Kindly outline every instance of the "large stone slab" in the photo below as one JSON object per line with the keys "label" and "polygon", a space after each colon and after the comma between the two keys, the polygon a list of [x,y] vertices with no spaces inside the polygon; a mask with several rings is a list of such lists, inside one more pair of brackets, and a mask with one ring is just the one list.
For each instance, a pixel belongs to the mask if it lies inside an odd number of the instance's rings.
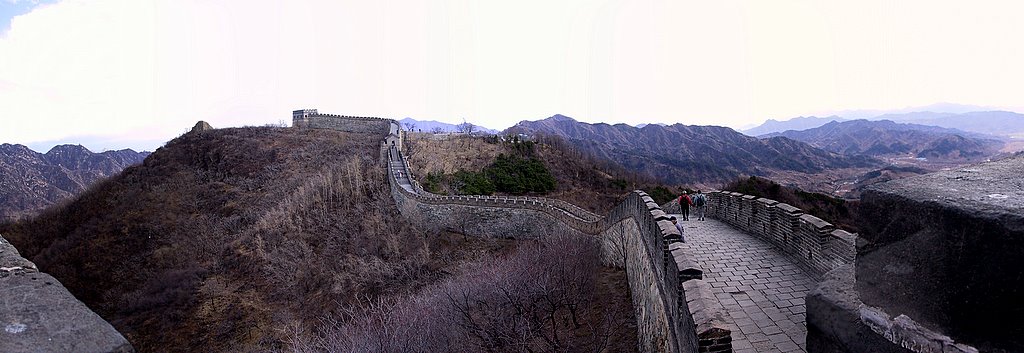
{"label": "large stone slab", "polygon": [[19,352],[132,352],[133,349],[126,339],[109,324],[78,300],[54,278],[37,270],[34,264],[20,256],[16,249],[0,236],[0,352],[10,353]]}
{"label": "large stone slab", "polygon": [[856,289],[864,303],[894,316],[905,315],[924,328],[952,336],[955,340],[974,345],[983,351],[1024,351],[1024,286],[1024,261],[1019,260],[1024,248],[1024,155],[1009,159],[880,184],[865,192],[862,197],[860,226],[862,231],[856,257]]}

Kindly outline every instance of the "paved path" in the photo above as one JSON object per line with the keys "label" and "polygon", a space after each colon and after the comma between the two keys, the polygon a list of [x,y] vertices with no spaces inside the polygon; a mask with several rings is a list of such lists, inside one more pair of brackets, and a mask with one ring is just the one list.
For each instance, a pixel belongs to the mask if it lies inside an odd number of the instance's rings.
{"label": "paved path", "polygon": [[711,284],[714,294],[718,297],[738,328],[733,330],[733,348],[736,353],[806,352],[805,296],[815,283],[808,275],[782,252],[768,243],[715,220],[709,219],[705,221],[685,221],[685,246],[694,255],[704,271],[704,280]]}

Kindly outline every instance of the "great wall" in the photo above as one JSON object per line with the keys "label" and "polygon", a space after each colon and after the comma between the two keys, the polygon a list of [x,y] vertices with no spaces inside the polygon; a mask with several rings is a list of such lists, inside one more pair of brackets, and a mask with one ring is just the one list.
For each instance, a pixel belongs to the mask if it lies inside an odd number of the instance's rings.
{"label": "great wall", "polygon": [[[412,177],[402,150],[403,133],[395,120],[319,114],[314,109],[293,112],[294,128],[324,128],[381,135],[381,166],[387,170],[392,195],[404,218],[438,229],[449,229],[476,236],[526,238],[573,234],[598,237],[602,245],[601,262],[625,269],[638,325],[640,352],[979,352],[961,340],[984,343],[987,352],[1019,351],[1024,330],[1017,320],[1024,315],[1019,299],[1024,291],[1024,263],[1014,260],[1024,245],[1024,189],[1019,174],[1024,168],[1024,157],[887,183],[865,193],[862,207],[870,222],[860,221],[864,234],[851,234],[785,203],[731,192],[709,192],[708,221],[687,222],[687,243],[667,243],[665,239],[679,234],[667,217],[678,212],[678,204],[657,205],[644,191],[633,191],[607,215],[596,215],[564,201],[533,197],[491,196],[445,196],[428,193]],[[0,325],[6,325],[1,351],[32,351],[33,344],[50,344],[54,351],[132,351],[124,338],[54,281],[50,281],[0,239],[0,291],[4,291],[0,313]],[[72,328],[58,331],[39,323],[59,321],[32,299],[14,294],[12,279],[24,280],[24,273],[46,280],[68,304],[65,309],[82,319],[61,321]],[[38,322],[24,320],[34,314]],[[21,334],[33,330],[34,336]]]}

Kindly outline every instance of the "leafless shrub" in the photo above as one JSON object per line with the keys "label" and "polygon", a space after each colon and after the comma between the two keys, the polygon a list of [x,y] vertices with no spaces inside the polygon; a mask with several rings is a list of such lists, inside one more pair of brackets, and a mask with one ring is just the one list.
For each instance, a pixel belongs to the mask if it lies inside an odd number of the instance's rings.
{"label": "leafless shrub", "polygon": [[499,352],[530,352],[603,351],[607,345],[615,317],[603,314],[603,309],[593,303],[598,265],[598,245],[590,238],[557,237],[522,247],[511,256],[486,258],[463,267],[457,275],[441,283],[428,287],[414,295],[391,301],[378,301],[366,308],[366,314],[341,324],[325,325],[317,336],[292,347],[297,351],[307,352],[312,348],[323,351],[352,352],[451,352],[474,351]]}

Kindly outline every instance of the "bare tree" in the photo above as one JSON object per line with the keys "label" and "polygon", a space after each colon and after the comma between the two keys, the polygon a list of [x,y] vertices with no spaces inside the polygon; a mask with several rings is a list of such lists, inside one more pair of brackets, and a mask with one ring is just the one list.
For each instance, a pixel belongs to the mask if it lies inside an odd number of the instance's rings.
{"label": "bare tree", "polygon": [[429,131],[433,134],[441,134],[445,132],[446,131],[442,128],[438,126],[435,126]]}
{"label": "bare tree", "polygon": [[463,123],[457,125],[457,131],[464,134],[469,135],[473,135],[478,130],[476,126],[474,124],[467,122],[464,118]]}
{"label": "bare tree", "polygon": [[405,128],[406,131],[410,131],[411,132],[415,131],[415,130],[417,126],[414,122],[404,122],[406,123],[402,123],[402,124]]}

